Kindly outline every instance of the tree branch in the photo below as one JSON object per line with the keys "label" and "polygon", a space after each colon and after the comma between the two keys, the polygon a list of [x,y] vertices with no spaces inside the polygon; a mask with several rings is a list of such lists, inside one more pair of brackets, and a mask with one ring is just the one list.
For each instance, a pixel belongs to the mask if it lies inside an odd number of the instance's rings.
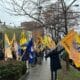
{"label": "tree branch", "polygon": [[78,0],[73,0],[69,6],[67,7],[66,11],[68,11],[70,7],[71,7],[73,3],[77,1]]}

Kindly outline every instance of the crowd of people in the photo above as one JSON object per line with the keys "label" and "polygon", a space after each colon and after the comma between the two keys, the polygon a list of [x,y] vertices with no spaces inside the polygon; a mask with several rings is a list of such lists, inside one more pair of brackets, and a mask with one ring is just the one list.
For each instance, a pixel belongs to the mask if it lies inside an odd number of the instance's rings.
{"label": "crowd of people", "polygon": [[[32,37],[29,41],[23,44],[21,44],[14,40],[12,44],[5,46],[5,49],[3,50],[4,56],[5,61],[13,59],[13,60],[24,61],[26,64],[27,72],[29,72],[29,68],[32,67],[33,67],[37,64],[40,64],[41,65],[43,60],[44,54],[45,56],[45,60],[47,60],[47,57],[50,57],[50,61],[51,71],[51,80],[53,80],[53,72],[55,72],[55,80],[57,79],[57,69],[60,69],[61,67],[59,58],[59,54],[61,53],[63,49],[59,51],[58,52],[57,48],[54,49],[55,46],[53,42],[52,46],[52,50],[50,49],[51,45],[50,47],[51,43],[49,46],[44,44],[43,45],[40,39],[36,41],[35,41]],[[49,41],[48,43],[50,43]]]}
{"label": "crowd of people", "polygon": [[33,67],[37,64],[42,64],[43,56],[44,58],[44,53],[46,53],[45,50],[46,49],[42,47],[44,46],[38,45],[36,46],[34,43],[33,39],[32,38],[29,42],[22,45],[21,45],[15,41],[14,41],[12,45],[6,48],[5,49],[5,60],[12,59],[20,61],[22,61],[26,62],[26,66],[27,70],[29,69],[29,65],[31,65],[31,67]]}

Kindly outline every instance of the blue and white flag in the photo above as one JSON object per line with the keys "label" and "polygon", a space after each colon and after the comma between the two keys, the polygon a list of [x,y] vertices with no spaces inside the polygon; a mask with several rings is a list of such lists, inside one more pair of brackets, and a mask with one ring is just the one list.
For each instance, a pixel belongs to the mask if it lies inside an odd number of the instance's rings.
{"label": "blue and white flag", "polygon": [[27,43],[21,46],[26,46],[27,48],[27,50],[29,54],[29,62],[32,63],[33,63],[35,56],[35,54],[33,48],[33,39],[31,37],[31,40]]}

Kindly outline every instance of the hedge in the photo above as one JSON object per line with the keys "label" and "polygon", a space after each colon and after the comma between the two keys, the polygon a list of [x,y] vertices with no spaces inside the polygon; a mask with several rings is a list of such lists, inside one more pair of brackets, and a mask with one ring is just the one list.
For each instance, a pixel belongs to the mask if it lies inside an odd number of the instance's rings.
{"label": "hedge", "polygon": [[0,61],[0,80],[17,80],[23,75],[26,73],[26,66],[24,62],[18,61],[10,60],[8,61]]}

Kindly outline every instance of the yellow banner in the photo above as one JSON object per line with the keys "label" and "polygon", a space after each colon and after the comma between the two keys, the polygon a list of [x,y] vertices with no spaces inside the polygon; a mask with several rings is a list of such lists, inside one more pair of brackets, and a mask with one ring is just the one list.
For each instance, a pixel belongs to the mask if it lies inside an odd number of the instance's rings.
{"label": "yellow banner", "polygon": [[6,44],[9,45],[10,45],[10,42],[7,34],[5,33],[4,35]]}
{"label": "yellow banner", "polygon": [[[21,32],[21,34],[20,45],[22,45],[26,43],[27,41],[26,37],[25,32]],[[22,47],[24,49],[27,47]]]}
{"label": "yellow banner", "polygon": [[8,58],[12,58],[11,47],[11,45],[7,34],[5,32],[4,36],[5,40],[5,60]]}
{"label": "yellow banner", "polygon": [[50,36],[46,35],[45,37],[44,35],[43,44],[49,48],[55,48],[56,44],[55,43]]}
{"label": "yellow banner", "polygon": [[16,42],[16,36],[14,32],[12,40],[10,42],[11,46],[14,42],[15,40]]}
{"label": "yellow banner", "polygon": [[43,50],[44,48],[44,46],[42,42],[43,38],[40,34],[39,34],[35,36],[34,43],[35,48],[37,52],[39,52]]}
{"label": "yellow banner", "polygon": [[79,37],[77,33],[72,30],[73,31],[71,31],[62,39],[61,43],[64,48],[65,48],[69,55],[69,58],[73,60],[74,63],[77,68],[80,67],[80,43],[79,45],[78,40],[80,42],[78,39],[79,39]]}

